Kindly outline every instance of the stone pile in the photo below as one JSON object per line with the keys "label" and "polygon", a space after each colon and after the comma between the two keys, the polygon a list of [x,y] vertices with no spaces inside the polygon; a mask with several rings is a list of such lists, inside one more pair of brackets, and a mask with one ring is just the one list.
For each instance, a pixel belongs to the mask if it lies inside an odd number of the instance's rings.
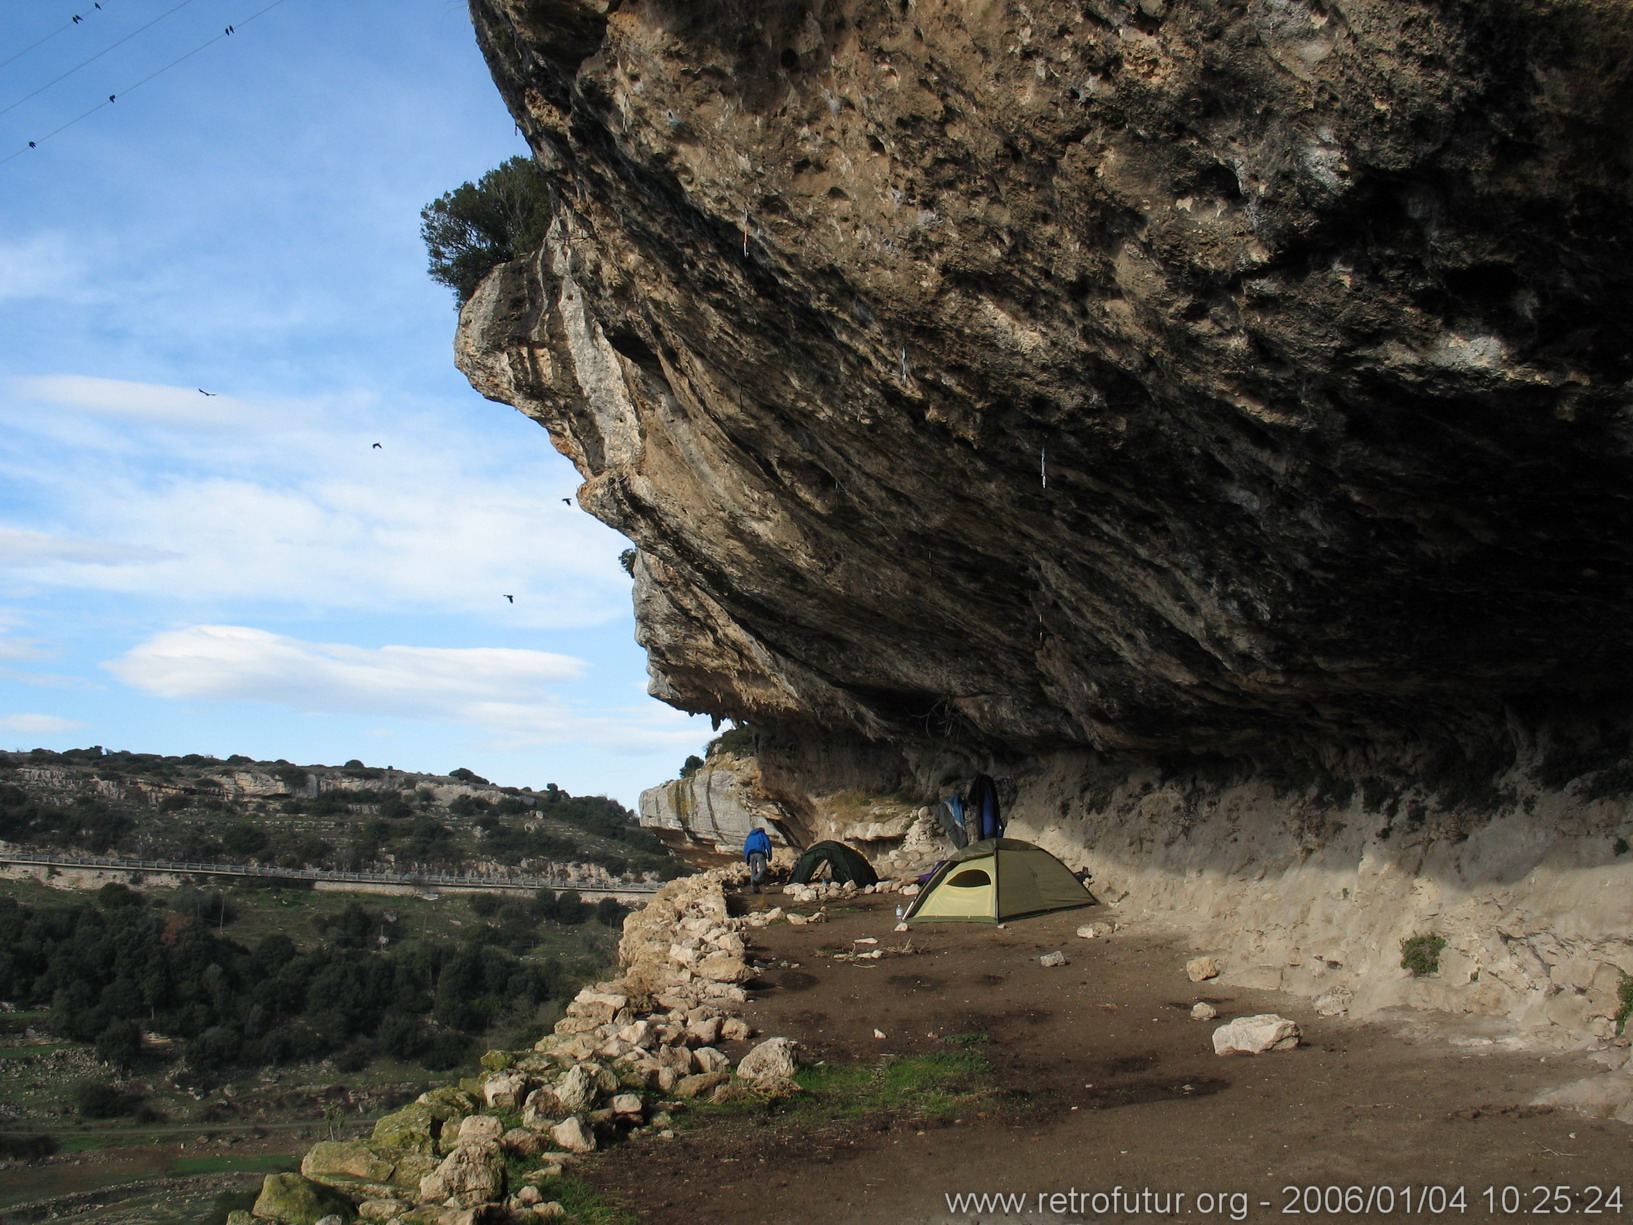
{"label": "stone pile", "polygon": [[842,883],[824,882],[809,884],[790,883],[783,886],[784,896],[796,901],[805,903],[844,899],[866,894],[879,894],[895,892],[918,892],[916,885],[896,880],[881,880],[874,885],[858,886],[850,882]]}
{"label": "stone pile", "polygon": [[269,1175],[251,1214],[236,1214],[230,1225],[316,1225],[331,1216],[390,1225],[529,1225],[563,1216],[563,1208],[549,1197],[549,1183],[576,1160],[640,1127],[667,1134],[668,1106],[687,1100],[782,1096],[795,1092],[796,1046],[784,1037],[761,1042],[735,1063],[721,1045],[746,1042],[752,1031],[739,1014],[746,997],[742,984],[753,975],[739,930],[754,923],[728,917],[722,883],[742,873],[728,867],[668,883],[645,908],[628,916],[619,950],[621,976],[580,990],[553,1031],[529,1051],[490,1051],[481,1058],[482,1074],[435,1090],[378,1121],[368,1141],[323,1141],[307,1152],[299,1174]]}

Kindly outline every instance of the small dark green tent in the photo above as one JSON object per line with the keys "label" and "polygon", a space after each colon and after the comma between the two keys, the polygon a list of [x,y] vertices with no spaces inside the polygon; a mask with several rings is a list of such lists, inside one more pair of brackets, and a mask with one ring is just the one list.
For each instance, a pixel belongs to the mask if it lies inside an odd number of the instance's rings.
{"label": "small dark green tent", "polygon": [[860,853],[845,845],[834,841],[823,841],[809,848],[795,864],[790,875],[790,883],[808,884],[825,863],[829,866],[832,880],[837,883],[854,883],[860,887],[875,884],[878,879],[872,867]]}

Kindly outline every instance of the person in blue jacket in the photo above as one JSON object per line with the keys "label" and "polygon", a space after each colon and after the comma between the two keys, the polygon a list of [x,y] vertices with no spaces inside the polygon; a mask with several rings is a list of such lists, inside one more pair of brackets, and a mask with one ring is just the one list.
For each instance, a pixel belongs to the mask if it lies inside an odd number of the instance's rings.
{"label": "person in blue jacket", "polygon": [[765,879],[772,847],[768,836],[762,827],[756,826],[750,832],[745,841],[743,853],[750,870],[750,882],[755,893],[759,893],[762,883]]}

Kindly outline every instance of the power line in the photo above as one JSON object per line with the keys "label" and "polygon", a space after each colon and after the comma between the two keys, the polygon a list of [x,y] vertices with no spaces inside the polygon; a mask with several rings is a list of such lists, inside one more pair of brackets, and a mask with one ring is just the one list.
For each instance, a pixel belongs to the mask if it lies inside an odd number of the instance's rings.
{"label": "power line", "polygon": [[[74,15],[70,20],[43,36],[35,42],[17,52],[5,60],[0,61],[0,69],[6,66],[30,52],[64,31],[83,21],[82,16]],[[94,4],[94,10],[101,10],[103,6],[99,2]]]}
{"label": "power line", "polygon": [[48,89],[123,44],[193,1],[194,0],[181,0],[178,4],[127,35],[14,102],[0,111],[1,116]]}
{"label": "power line", "polygon": [[28,141],[27,145],[0,159],[0,166],[5,164],[29,150],[35,149],[45,142],[113,103],[118,97],[126,95],[214,44],[232,35],[239,26],[245,25],[286,1],[273,0],[269,4],[235,24],[226,26],[220,34],[214,36],[124,89],[108,95],[107,99],[35,140]]}

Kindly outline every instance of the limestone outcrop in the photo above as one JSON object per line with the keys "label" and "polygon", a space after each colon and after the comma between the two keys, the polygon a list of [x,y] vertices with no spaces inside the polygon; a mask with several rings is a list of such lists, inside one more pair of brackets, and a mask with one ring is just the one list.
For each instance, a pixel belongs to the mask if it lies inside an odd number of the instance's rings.
{"label": "limestone outcrop", "polygon": [[775,846],[787,843],[782,828],[790,814],[761,790],[758,764],[753,757],[718,752],[691,774],[642,791],[638,807],[641,825],[659,832],[677,849],[700,847],[734,854],[740,851],[748,832],[757,826],[765,830]]}

